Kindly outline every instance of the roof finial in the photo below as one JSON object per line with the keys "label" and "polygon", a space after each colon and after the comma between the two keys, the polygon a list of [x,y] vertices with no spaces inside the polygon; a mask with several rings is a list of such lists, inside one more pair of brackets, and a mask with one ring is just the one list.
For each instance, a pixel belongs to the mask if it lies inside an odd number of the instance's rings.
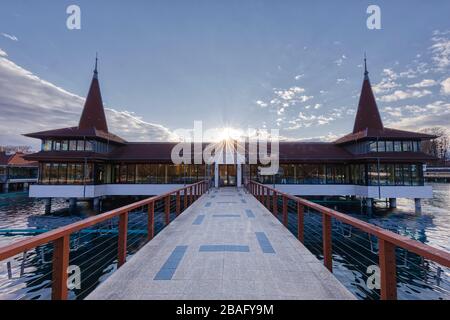
{"label": "roof finial", "polygon": [[94,73],[94,77],[97,78],[98,74],[98,68],[97,70],[98,64],[98,53],[96,53],[95,66]]}
{"label": "roof finial", "polygon": [[366,52],[364,52],[364,68],[365,70],[364,75],[366,80],[368,80],[368,75],[369,73],[367,69],[367,63]]}

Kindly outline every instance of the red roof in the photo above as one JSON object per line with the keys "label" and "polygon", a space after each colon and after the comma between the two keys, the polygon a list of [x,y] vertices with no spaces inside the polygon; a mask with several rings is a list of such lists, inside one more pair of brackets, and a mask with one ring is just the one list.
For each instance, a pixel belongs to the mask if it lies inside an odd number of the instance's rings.
{"label": "red roof", "polygon": [[10,166],[21,167],[37,167],[38,165],[38,163],[37,162],[25,160],[24,158],[26,155],[26,154],[19,152],[18,152],[13,155],[10,158],[8,162],[9,167]]}
{"label": "red roof", "polygon": [[62,138],[66,139],[71,138],[99,138],[108,141],[116,142],[122,144],[127,142],[123,139],[114,134],[93,128],[81,129],[77,127],[72,127],[70,128],[65,128],[53,130],[43,131],[34,133],[26,134],[24,136],[41,139],[54,138]]}
{"label": "red roof", "polygon": [[358,140],[364,140],[375,139],[380,138],[388,140],[398,139],[403,140],[427,140],[436,138],[436,136],[427,134],[394,129],[388,128],[383,128],[382,130],[366,129],[355,133],[351,133],[344,136],[333,142],[336,144],[342,144],[350,142],[354,142]]}
{"label": "red roof", "polygon": [[375,130],[383,130],[383,125],[375,99],[368,76],[366,71],[365,79],[364,79],[359,102],[356,116],[353,131],[355,133],[368,129]]}
{"label": "red roof", "polygon": [[89,91],[78,126],[80,130],[84,130],[94,128],[101,131],[108,132],[108,128],[101,95],[99,81],[98,82],[97,70],[95,70],[94,74]]}

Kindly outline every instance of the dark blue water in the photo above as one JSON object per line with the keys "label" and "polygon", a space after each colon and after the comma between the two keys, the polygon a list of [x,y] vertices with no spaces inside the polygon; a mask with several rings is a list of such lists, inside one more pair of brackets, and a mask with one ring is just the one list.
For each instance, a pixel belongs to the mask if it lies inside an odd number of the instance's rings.
{"label": "dark blue water", "polygon": [[[383,203],[378,203],[370,216],[358,206],[326,204],[343,212],[432,246],[450,251],[450,184],[433,184],[434,195],[433,199],[423,201],[422,214],[415,214],[413,200],[398,199],[397,209],[386,209]],[[378,263],[378,244],[375,238],[334,221],[333,226],[333,272],[340,281],[360,299],[379,299],[379,290],[367,288],[367,267]],[[71,299],[83,298],[116,269],[117,255],[117,235],[112,232],[117,226],[117,221],[113,221],[71,236],[70,264],[79,265],[82,271],[82,288],[70,291]],[[11,260],[11,277],[8,276],[7,261],[0,261],[0,299],[49,299],[51,290],[51,267],[52,245],[46,245]],[[28,198],[26,193],[16,194],[0,195],[0,229],[51,229],[80,220],[95,213],[86,205],[80,204],[76,214],[69,215],[66,200],[54,200],[52,204],[53,215],[44,215],[44,201]],[[421,258],[413,254],[397,249],[398,275],[398,294],[400,299],[450,299],[449,270]],[[320,259],[322,258],[321,219],[319,215],[313,212],[305,212],[305,245]],[[145,243],[147,223],[146,214],[138,211],[130,214],[128,252],[131,256]],[[23,234],[13,236],[0,233],[0,246],[22,239],[27,236]],[[156,209],[156,232],[163,228],[162,211]],[[129,199],[106,204],[104,210],[120,206],[134,199]],[[296,214],[289,216],[289,229],[296,234]]]}

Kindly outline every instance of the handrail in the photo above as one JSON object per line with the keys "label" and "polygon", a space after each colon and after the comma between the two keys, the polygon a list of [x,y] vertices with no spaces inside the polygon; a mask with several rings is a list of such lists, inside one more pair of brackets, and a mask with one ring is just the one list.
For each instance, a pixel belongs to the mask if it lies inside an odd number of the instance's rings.
{"label": "handrail", "polygon": [[[323,220],[324,258],[324,265],[332,272],[331,217],[359,229],[378,238],[380,243],[379,258],[380,262],[381,294],[382,299],[396,299],[397,294],[396,289],[396,275],[395,246],[400,247],[428,259],[436,262],[446,267],[450,267],[450,252],[436,248],[430,246],[374,225],[321,205],[275,189],[269,186],[254,181],[250,181],[247,187],[252,194],[264,205],[268,205],[270,209],[270,195],[277,196],[281,196],[283,201],[283,223],[287,228],[287,199],[293,200],[297,205],[298,216],[299,218],[298,239],[303,243],[303,217],[304,211],[303,207],[307,207],[322,213]],[[278,210],[275,204],[275,197],[273,197],[274,211],[276,215]]]}
{"label": "handrail", "polygon": [[119,246],[118,267],[126,262],[127,223],[128,219],[128,213],[134,209],[148,205],[148,212],[150,225],[148,227],[148,240],[153,239],[154,207],[155,202],[159,200],[165,199],[165,205],[166,224],[170,223],[169,215],[170,213],[170,196],[176,195],[176,215],[180,215],[180,196],[182,192],[185,199],[184,208],[188,207],[199,197],[209,189],[209,185],[207,179],[193,184],[130,204],[59,228],[33,237],[15,242],[0,248],[0,261],[10,258],[20,253],[29,251],[39,246],[53,242],[54,244],[53,268],[52,299],[64,300],[67,299],[67,272],[69,253],[69,243],[70,235],[76,232],[86,228],[119,216]]}

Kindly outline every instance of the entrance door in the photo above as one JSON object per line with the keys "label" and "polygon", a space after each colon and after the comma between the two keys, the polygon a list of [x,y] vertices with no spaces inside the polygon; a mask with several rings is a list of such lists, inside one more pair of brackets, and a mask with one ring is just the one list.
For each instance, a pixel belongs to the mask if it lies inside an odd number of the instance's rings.
{"label": "entrance door", "polygon": [[237,170],[236,165],[219,165],[219,186],[221,187],[232,186],[236,186],[237,184]]}

